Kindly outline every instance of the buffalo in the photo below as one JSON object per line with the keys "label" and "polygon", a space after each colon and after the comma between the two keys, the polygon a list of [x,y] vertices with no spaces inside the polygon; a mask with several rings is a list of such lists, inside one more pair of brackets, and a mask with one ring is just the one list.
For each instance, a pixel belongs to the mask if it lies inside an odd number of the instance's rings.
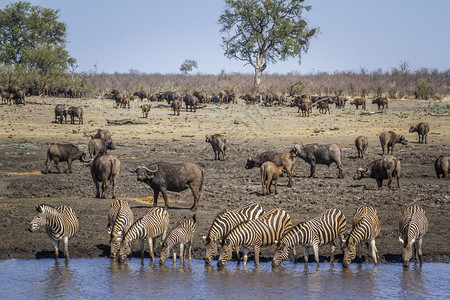
{"label": "buffalo", "polygon": [[215,156],[215,160],[220,160],[220,154],[222,154],[222,159],[226,161],[226,153],[228,149],[229,140],[224,136],[219,134],[216,134],[212,135],[206,135],[205,138],[205,142],[210,143],[214,152]]}
{"label": "buffalo", "polygon": [[140,105],[141,109],[142,107],[143,118],[148,118],[148,114],[151,108],[151,105],[147,104]]}
{"label": "buffalo", "polygon": [[384,155],[386,151],[386,147],[387,149],[387,153],[388,155],[390,151],[391,156],[393,154],[393,150],[396,143],[399,143],[403,145],[407,145],[407,141],[405,137],[402,135],[398,135],[392,131],[387,131],[389,132],[384,132],[380,133],[379,138],[382,149],[382,154]]}
{"label": "buffalo", "polygon": [[80,124],[84,124],[83,117],[83,111],[82,107],[78,106],[79,107],[70,107],[68,111],[69,116],[70,114],[71,120],[71,124],[75,124],[75,118],[78,118],[79,122],[79,126]]}
{"label": "buffalo", "polygon": [[357,98],[350,102],[350,105],[355,105],[357,110],[358,108],[359,110],[359,106],[361,106],[361,109],[366,110],[366,99],[362,98]]}
{"label": "buffalo", "polygon": [[372,104],[377,104],[378,110],[380,110],[380,108],[384,109],[384,108],[388,109],[388,99],[385,97],[378,97],[372,101]]}
{"label": "buffalo", "polygon": [[89,164],[91,172],[92,177],[96,187],[96,198],[100,198],[99,186],[99,182],[102,182],[102,189],[101,198],[105,198],[106,191],[108,186],[108,181],[112,186],[112,198],[115,199],[115,192],[117,180],[120,170],[120,160],[116,156],[109,154],[105,154],[101,155],[97,155]]}
{"label": "buffalo", "polygon": [[368,140],[366,137],[362,136],[358,136],[355,141],[355,147],[357,148],[358,154],[358,158],[360,158],[364,159],[364,155],[368,147]]}
{"label": "buffalo", "polygon": [[95,138],[105,140],[106,144],[106,149],[108,149],[115,150],[116,148],[112,140],[111,135],[108,130],[104,130],[100,129],[98,131],[92,138]]}
{"label": "buffalo", "polygon": [[436,159],[435,164],[434,164],[437,177],[438,178],[440,178],[441,173],[442,174],[442,178],[448,178],[448,175],[450,171],[450,156],[445,156],[441,155]]}
{"label": "buffalo", "polygon": [[257,156],[253,156],[248,157],[245,167],[247,169],[251,169],[255,167],[261,167],[264,162],[269,161],[274,162],[278,166],[283,166],[284,170],[288,175],[289,180],[287,186],[290,187],[292,186],[292,181],[293,171],[295,163],[295,156],[288,152],[283,152],[279,153],[275,152],[265,152]]}
{"label": "buffalo", "polygon": [[261,180],[263,195],[267,195],[266,194],[270,195],[272,182],[274,183],[275,189],[275,194],[278,194],[278,188],[277,190],[279,176],[281,176],[283,172],[283,166],[278,166],[274,163],[269,161],[267,161],[262,164],[261,169]]}
{"label": "buffalo", "polygon": [[180,100],[174,100],[171,105],[172,110],[173,108],[174,114],[175,115],[180,116],[180,112],[182,104]]}
{"label": "buffalo", "polygon": [[69,144],[54,144],[49,147],[47,151],[47,160],[45,164],[46,167],[44,172],[45,174],[49,173],[49,167],[52,160],[54,161],[54,165],[60,174],[61,172],[58,163],[61,162],[67,162],[68,166],[66,172],[72,173],[71,167],[73,160],[79,160],[82,162],[86,162],[84,159],[86,153],[80,150],[75,145]]}
{"label": "buffalo", "polygon": [[419,137],[419,143],[423,143],[427,144],[427,136],[430,130],[430,128],[429,124],[425,122],[422,122],[417,125],[416,126],[412,125],[409,130],[410,133],[417,132]]}
{"label": "buffalo", "polygon": [[400,182],[401,164],[399,160],[393,156],[389,155],[373,162],[366,168],[359,168],[353,178],[355,180],[359,180],[363,178],[374,178],[377,182],[379,188],[382,187],[382,182],[384,179],[388,179],[388,186],[389,188],[394,177],[397,179],[397,187],[400,188]]}
{"label": "buffalo", "polygon": [[186,111],[188,111],[189,107],[191,112],[194,111],[195,113],[199,102],[199,100],[196,96],[186,95],[183,100],[185,103]]}
{"label": "buffalo", "polygon": [[319,111],[319,113],[324,114],[328,111],[329,115],[330,114],[330,110],[328,102],[324,101],[322,102],[318,102],[316,107]]}
{"label": "buffalo", "polygon": [[107,150],[109,149],[105,140],[96,138],[93,138],[89,141],[88,146],[88,151],[90,155],[91,158],[93,158],[97,156],[97,155],[106,154],[107,154]]}
{"label": "buffalo", "polygon": [[66,124],[67,122],[67,116],[69,109],[63,104],[57,104],[55,108],[55,123],[59,123],[58,122],[62,124],[63,118],[64,118]]}

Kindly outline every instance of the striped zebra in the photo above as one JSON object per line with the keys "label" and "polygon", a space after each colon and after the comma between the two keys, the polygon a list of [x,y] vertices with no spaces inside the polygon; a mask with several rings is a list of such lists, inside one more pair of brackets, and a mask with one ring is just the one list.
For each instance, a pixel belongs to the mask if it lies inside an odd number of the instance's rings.
{"label": "striped zebra", "polygon": [[356,256],[356,247],[358,246],[359,259],[361,259],[361,243],[365,242],[368,244],[370,252],[375,264],[377,264],[377,251],[375,243],[375,238],[380,232],[380,222],[377,216],[377,211],[373,207],[365,206],[361,206],[356,211],[353,217],[352,224],[352,230],[346,242],[344,250],[343,266],[348,267],[351,262]]}
{"label": "striped zebra", "polygon": [[153,262],[155,260],[154,251],[154,239],[162,235],[162,239],[164,240],[166,236],[170,218],[166,209],[159,207],[154,207],[149,210],[146,215],[136,220],[126,233],[119,249],[119,261],[122,262],[131,252],[131,244],[137,239],[141,240],[141,258],[144,259],[144,240],[148,240],[150,254]]}
{"label": "striped zebra", "polygon": [[79,223],[74,210],[72,208],[63,205],[55,207],[45,204],[41,204],[36,207],[37,212],[33,219],[29,225],[29,231],[34,232],[45,226],[46,231],[54,247],[56,260],[59,256],[59,252],[58,250],[60,241],[62,241],[64,246],[64,252],[66,260],[69,260],[69,256],[68,243],[69,239],[76,235],[79,227]]}
{"label": "striped zebra", "polygon": [[120,200],[114,200],[116,201],[112,202],[108,213],[108,217],[107,230],[109,236],[111,233],[112,227],[118,214],[120,207],[125,204],[123,203],[126,201]]}
{"label": "striped zebra", "polygon": [[110,237],[110,258],[116,258],[124,235],[128,230],[133,223],[134,219],[133,213],[127,201],[117,200],[112,203],[109,215],[115,215],[114,220],[112,227],[109,231]]}
{"label": "striped zebra", "polygon": [[231,230],[229,234],[224,237],[219,255],[218,263],[218,267],[223,267],[230,258],[231,258],[232,250],[238,247],[244,247],[244,254],[243,265],[246,267],[248,248],[253,246],[255,254],[255,265],[259,266],[259,258],[260,248],[269,246],[274,244],[281,240],[282,236],[292,228],[292,223],[289,215],[284,209],[273,209],[258,218],[241,224]]}
{"label": "striped zebra", "polygon": [[[206,264],[210,264],[211,261],[218,252],[217,249],[218,244],[222,242],[222,238],[230,232],[233,228],[242,223],[251,220],[255,219],[262,215],[264,212],[263,208],[258,204],[251,203],[237,209],[229,211],[224,211],[219,213],[215,218],[209,230],[208,235],[203,237],[206,242],[206,254],[204,259]],[[236,252],[239,252],[239,249],[236,249]]]}
{"label": "striped zebra", "polygon": [[319,247],[327,244],[331,244],[331,261],[334,261],[334,257],[335,245],[334,240],[339,236],[341,240],[341,245],[345,242],[346,220],[345,215],[339,210],[333,208],[322,213],[317,217],[308,221],[299,223],[284,235],[282,239],[277,244],[277,248],[272,263],[273,266],[279,266],[283,261],[288,259],[290,250],[295,248],[296,245],[302,245],[304,251],[305,265],[308,265],[308,256],[309,254],[308,247],[313,247],[315,259],[318,268],[319,266]]}
{"label": "striped zebra", "polygon": [[188,219],[180,220],[168,235],[162,244],[162,248],[160,258],[160,263],[164,263],[170,254],[171,249],[173,253],[173,264],[175,267],[176,261],[176,253],[175,246],[179,244],[180,246],[179,254],[180,258],[180,264],[183,265],[185,260],[184,246],[188,244],[188,253],[189,263],[191,260],[192,244],[196,227],[196,215],[194,214],[192,220]]}
{"label": "striped zebra", "polygon": [[[404,210],[402,215],[399,221],[399,227],[400,235],[399,240],[403,245],[403,263],[404,267],[409,267],[409,261],[414,257],[415,260],[417,260],[417,255],[420,261],[420,265],[422,265],[422,239],[428,229],[428,223],[427,219],[425,215],[425,211],[421,207],[412,205],[408,207]],[[413,253],[413,247],[414,249],[414,256]]]}

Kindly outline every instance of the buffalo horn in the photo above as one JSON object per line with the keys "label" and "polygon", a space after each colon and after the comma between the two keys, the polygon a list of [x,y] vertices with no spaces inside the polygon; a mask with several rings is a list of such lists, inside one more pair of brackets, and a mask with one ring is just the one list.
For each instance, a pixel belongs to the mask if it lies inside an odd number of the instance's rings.
{"label": "buffalo horn", "polygon": [[152,170],[144,166],[142,166],[143,169],[149,172],[153,173],[157,172],[158,168],[159,167],[155,164],[156,169]]}

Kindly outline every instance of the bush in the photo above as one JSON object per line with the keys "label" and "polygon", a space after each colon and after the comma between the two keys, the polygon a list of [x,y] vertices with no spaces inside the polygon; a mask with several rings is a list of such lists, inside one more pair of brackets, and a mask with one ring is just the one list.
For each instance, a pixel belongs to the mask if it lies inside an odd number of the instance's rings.
{"label": "bush", "polygon": [[416,100],[417,99],[422,99],[427,100],[433,97],[434,94],[431,87],[429,80],[425,79],[420,79],[417,84],[416,88],[414,92]]}

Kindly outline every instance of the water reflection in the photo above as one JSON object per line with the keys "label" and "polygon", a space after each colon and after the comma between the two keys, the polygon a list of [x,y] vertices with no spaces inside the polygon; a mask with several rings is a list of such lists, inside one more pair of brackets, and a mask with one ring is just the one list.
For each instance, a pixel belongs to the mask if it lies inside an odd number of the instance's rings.
{"label": "water reflection", "polygon": [[51,295],[55,297],[64,297],[67,293],[68,290],[76,290],[76,280],[74,280],[74,271],[69,268],[69,261],[64,259],[64,263],[59,263],[59,260],[54,260],[54,264],[48,268],[45,278],[43,282],[45,285],[44,289],[46,294]]}
{"label": "water reflection", "polygon": [[419,264],[412,265],[411,263],[409,268],[403,268],[401,275],[401,279],[400,283],[402,294],[402,296],[415,296],[419,292],[423,293],[424,295],[428,295],[428,291],[424,285],[424,280],[422,274],[422,269]]}

